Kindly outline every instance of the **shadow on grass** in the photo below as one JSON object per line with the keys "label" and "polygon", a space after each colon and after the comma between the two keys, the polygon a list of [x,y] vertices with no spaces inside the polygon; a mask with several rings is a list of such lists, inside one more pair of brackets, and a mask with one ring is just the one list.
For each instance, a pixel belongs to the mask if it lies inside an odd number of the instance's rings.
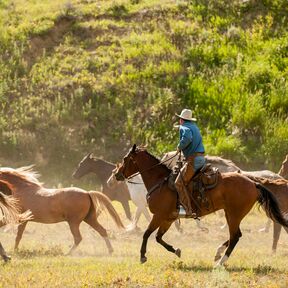
{"label": "shadow on grass", "polygon": [[[249,272],[258,275],[265,275],[271,273],[285,273],[283,270],[272,267],[268,265],[259,265],[256,267],[247,267],[229,266],[229,264],[226,268],[222,267],[228,272]],[[218,271],[216,270],[220,268],[214,268],[214,266],[200,263],[199,264],[193,263],[183,263],[182,261],[178,262],[177,263],[176,261],[169,265],[169,267],[175,270],[180,270],[184,272],[207,272]]]}
{"label": "shadow on grass", "polygon": [[57,246],[52,246],[54,247],[46,248],[42,247],[37,249],[27,249],[23,248],[16,251],[15,254],[17,257],[22,258],[32,258],[42,256],[63,256],[64,254],[61,247]]}

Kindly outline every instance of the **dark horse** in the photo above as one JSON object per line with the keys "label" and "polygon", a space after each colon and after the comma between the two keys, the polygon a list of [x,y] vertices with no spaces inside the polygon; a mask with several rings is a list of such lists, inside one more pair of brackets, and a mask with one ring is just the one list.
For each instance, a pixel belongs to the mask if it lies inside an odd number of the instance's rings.
{"label": "dark horse", "polygon": [[109,197],[111,201],[115,200],[121,203],[124,209],[126,217],[131,221],[131,213],[129,204],[130,196],[128,188],[126,183],[120,183],[112,187],[108,187],[107,182],[112,173],[113,169],[117,166],[111,163],[95,157],[90,153],[84,157],[78,165],[77,169],[75,171],[72,176],[77,179],[81,178],[87,174],[92,172],[96,174],[101,182],[102,188],[102,193]]}
{"label": "dark horse", "polygon": [[[197,204],[201,207],[197,216],[204,216],[220,209],[224,209],[227,222],[229,226],[229,230],[230,238],[218,247],[215,259],[217,266],[222,265],[226,262],[242,234],[239,227],[242,220],[252,207],[257,202],[264,208],[269,217],[278,222],[283,226],[288,227],[288,222],[282,215],[276,199],[271,192],[260,184],[257,184],[243,175],[233,172],[220,174],[218,184],[214,189],[207,191],[207,196],[212,204],[207,210],[206,205]],[[116,179],[120,181],[138,172],[140,172],[149,195],[148,200],[149,209],[154,215],[148,227],[143,236],[143,240],[141,248],[141,263],[147,262],[146,253],[147,241],[152,232],[159,228],[156,236],[156,240],[169,251],[181,257],[181,249],[175,249],[170,245],[163,241],[162,237],[170,227],[172,223],[178,216],[177,205],[177,193],[168,186],[168,178],[171,172],[169,168],[142,148],[137,148],[135,144],[124,158],[115,175]],[[192,206],[196,212],[196,205],[192,202]],[[225,255],[221,255],[225,250]]]}

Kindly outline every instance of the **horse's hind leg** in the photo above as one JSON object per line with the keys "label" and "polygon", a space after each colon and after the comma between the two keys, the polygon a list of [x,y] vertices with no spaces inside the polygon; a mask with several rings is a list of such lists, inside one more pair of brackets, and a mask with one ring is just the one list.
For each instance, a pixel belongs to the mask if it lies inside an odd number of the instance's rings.
{"label": "horse's hind leg", "polygon": [[[227,222],[229,226],[229,230],[230,238],[228,242],[228,247],[223,257],[217,262],[216,266],[220,266],[224,264],[228,259],[242,234],[239,227],[240,221],[239,219],[230,219],[233,217],[227,217],[227,215],[226,213]],[[227,240],[226,242],[222,244],[223,249],[226,245],[227,247]],[[221,251],[221,247],[219,247],[217,253],[220,249]],[[217,255],[216,253],[216,255],[215,258]]]}
{"label": "horse's hind leg", "polygon": [[19,245],[20,241],[22,238],[23,233],[28,222],[25,222],[23,223],[18,226],[16,239],[15,240],[14,250],[17,250]]}
{"label": "horse's hind leg", "polygon": [[113,252],[113,248],[108,237],[106,229],[96,220],[96,216],[95,218],[91,217],[89,217],[84,220],[88,225],[89,225],[96,231],[101,235],[105,242],[108,249],[109,254],[112,254]]}
{"label": "horse's hind leg", "polygon": [[175,254],[179,257],[181,257],[181,250],[179,248],[175,250],[172,246],[165,242],[162,238],[163,236],[167,231],[170,227],[173,221],[172,222],[168,221],[166,221],[162,223],[158,230],[156,237],[156,241],[164,247],[169,251]]}
{"label": "horse's hind leg", "polygon": [[7,261],[11,260],[11,257],[7,255],[3,247],[1,241],[0,244],[0,255],[6,263]]}
{"label": "horse's hind leg", "polygon": [[148,239],[153,232],[158,228],[163,220],[158,216],[157,215],[153,215],[153,217],[148,227],[143,236],[143,238],[140,253],[140,261],[141,263],[145,263],[147,261],[147,257],[145,256],[147,247],[147,243]]}
{"label": "horse's hind leg", "polygon": [[280,224],[275,222],[273,222],[273,239],[272,252],[275,253],[276,251],[278,242],[280,237],[281,229],[282,228]]}
{"label": "horse's hind leg", "polygon": [[73,245],[67,254],[67,255],[71,255],[73,252],[77,247],[82,240],[82,237],[79,228],[80,223],[78,222],[68,222],[70,229],[74,239],[74,243]]}

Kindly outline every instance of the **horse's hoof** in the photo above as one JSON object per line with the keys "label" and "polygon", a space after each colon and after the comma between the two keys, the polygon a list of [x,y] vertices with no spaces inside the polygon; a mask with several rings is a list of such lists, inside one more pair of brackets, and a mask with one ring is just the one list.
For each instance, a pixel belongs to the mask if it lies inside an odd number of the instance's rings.
{"label": "horse's hoof", "polygon": [[109,249],[109,252],[108,250],[109,255],[112,255],[114,251],[113,249]]}
{"label": "horse's hoof", "polygon": [[2,256],[5,263],[6,263],[10,261],[11,261],[11,257],[7,255],[4,255]]}
{"label": "horse's hoof", "polygon": [[145,263],[147,261],[147,257],[143,256],[145,257],[141,257],[140,260],[141,264]]}
{"label": "horse's hoof", "polygon": [[180,258],[181,258],[181,251],[178,247],[175,252],[176,255]]}

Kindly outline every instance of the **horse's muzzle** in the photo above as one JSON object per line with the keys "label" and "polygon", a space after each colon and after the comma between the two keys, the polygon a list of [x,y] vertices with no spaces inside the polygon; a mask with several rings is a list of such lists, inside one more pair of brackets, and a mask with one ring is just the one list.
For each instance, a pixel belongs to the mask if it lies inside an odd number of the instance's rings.
{"label": "horse's muzzle", "polygon": [[125,179],[125,177],[122,172],[118,171],[120,172],[115,173],[115,177],[117,181],[124,181]]}

